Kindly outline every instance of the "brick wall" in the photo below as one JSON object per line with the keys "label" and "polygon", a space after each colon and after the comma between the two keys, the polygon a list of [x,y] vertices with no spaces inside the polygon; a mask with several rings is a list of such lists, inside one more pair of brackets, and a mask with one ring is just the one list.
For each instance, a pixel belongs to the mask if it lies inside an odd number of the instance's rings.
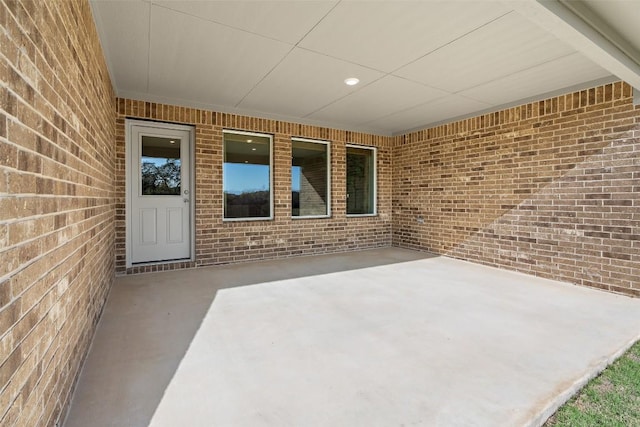
{"label": "brick wall", "polygon": [[419,249],[577,284],[640,296],[640,108],[632,106],[632,88],[619,82],[396,137],[393,155],[393,243],[398,246]]}
{"label": "brick wall", "polygon": [[0,426],[53,426],[62,416],[114,275],[114,206],[113,202],[115,109],[114,96],[87,1],[7,1],[0,1],[0,109]]}
{"label": "brick wall", "polygon": [[[302,255],[306,255],[387,246],[391,244],[391,138],[284,122],[118,98],[116,130],[116,268],[118,273],[132,273]],[[126,220],[125,209],[125,121],[126,117],[195,125],[196,261],[130,267],[126,268],[125,247]],[[223,222],[222,163],[222,133],[226,129],[274,134],[274,221],[259,221]],[[331,186],[332,218],[312,219],[291,219],[291,137],[298,137],[331,141]],[[378,217],[346,217],[345,143],[352,143],[378,147]]]}

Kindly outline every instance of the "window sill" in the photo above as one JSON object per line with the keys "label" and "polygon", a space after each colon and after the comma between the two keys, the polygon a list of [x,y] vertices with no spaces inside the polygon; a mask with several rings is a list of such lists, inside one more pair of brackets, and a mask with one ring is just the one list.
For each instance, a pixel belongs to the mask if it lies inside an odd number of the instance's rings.
{"label": "window sill", "polygon": [[223,218],[223,222],[244,222],[263,221],[271,221],[275,218],[273,217],[255,217],[250,218]]}

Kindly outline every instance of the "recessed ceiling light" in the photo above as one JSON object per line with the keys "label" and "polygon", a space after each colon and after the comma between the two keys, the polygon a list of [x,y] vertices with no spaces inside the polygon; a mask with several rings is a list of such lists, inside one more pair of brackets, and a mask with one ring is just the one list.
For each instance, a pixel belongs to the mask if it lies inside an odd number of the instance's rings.
{"label": "recessed ceiling light", "polygon": [[247,142],[250,143],[252,142],[252,139],[247,139]]}
{"label": "recessed ceiling light", "polygon": [[248,162],[249,161],[245,160],[244,163],[247,164]]}
{"label": "recessed ceiling light", "polygon": [[354,77],[352,77],[344,80],[344,83],[350,86],[353,86],[359,83],[359,79]]}
{"label": "recessed ceiling light", "polygon": [[252,151],[256,151],[257,149],[256,148],[252,148]]}
{"label": "recessed ceiling light", "polygon": [[174,140],[170,140],[171,145],[172,144],[175,144],[176,141]]}

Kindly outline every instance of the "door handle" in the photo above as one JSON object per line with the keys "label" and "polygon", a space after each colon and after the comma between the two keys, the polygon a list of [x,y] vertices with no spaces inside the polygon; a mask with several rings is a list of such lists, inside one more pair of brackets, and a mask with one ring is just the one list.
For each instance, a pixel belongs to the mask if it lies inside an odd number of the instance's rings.
{"label": "door handle", "polygon": [[189,199],[187,198],[185,198],[183,199],[184,203],[189,203]]}

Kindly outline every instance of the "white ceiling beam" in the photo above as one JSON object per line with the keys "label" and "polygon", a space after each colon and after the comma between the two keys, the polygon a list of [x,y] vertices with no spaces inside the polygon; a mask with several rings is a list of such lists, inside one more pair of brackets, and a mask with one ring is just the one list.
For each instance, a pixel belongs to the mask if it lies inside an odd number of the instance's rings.
{"label": "white ceiling beam", "polygon": [[[568,5],[557,0],[526,0],[524,1],[509,1],[505,4],[580,52],[600,66],[634,87],[634,93],[638,93],[640,86],[640,60],[636,52],[621,47],[628,46],[627,42],[623,40],[608,25],[597,25],[593,22],[603,23],[598,20],[585,20],[576,9],[575,1]],[[636,96],[634,101],[639,101]]]}

